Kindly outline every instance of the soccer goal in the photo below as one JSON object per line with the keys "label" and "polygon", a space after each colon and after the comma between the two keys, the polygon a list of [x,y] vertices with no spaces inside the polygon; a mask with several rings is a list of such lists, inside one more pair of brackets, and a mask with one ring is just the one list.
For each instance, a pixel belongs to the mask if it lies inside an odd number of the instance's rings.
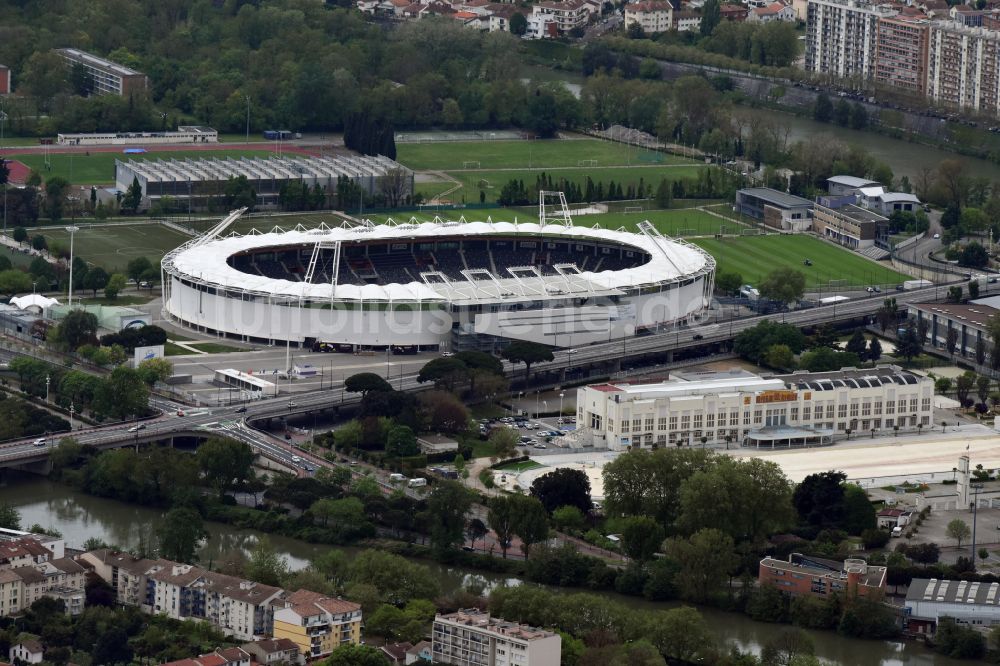
{"label": "soccer goal", "polygon": [[480,161],[463,161],[463,169],[477,169],[481,168],[480,165]]}
{"label": "soccer goal", "polygon": [[828,282],[828,286],[832,288],[839,287],[844,287],[848,285],[848,279],[830,279]]}
{"label": "soccer goal", "polygon": [[746,236],[755,236],[762,235],[761,230],[757,229],[741,229],[741,235]]}
{"label": "soccer goal", "polygon": [[629,206],[624,209],[624,213],[631,213],[642,212],[646,209],[642,206]]}
{"label": "soccer goal", "polygon": [[595,159],[585,159],[583,160],[578,160],[577,167],[596,167],[599,162]]}
{"label": "soccer goal", "polygon": [[683,237],[694,236],[698,235],[698,230],[695,228],[682,228],[677,230],[676,237]]}

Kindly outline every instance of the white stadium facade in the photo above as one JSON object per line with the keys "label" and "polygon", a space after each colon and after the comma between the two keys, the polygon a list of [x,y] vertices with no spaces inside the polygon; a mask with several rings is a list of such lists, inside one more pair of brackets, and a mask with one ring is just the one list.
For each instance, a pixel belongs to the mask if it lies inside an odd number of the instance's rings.
{"label": "white stadium facade", "polygon": [[389,348],[402,350],[491,349],[515,339],[565,347],[622,338],[650,328],[692,322],[710,305],[715,271],[714,258],[694,245],[660,235],[650,223],[640,223],[637,232],[574,225],[569,217],[539,223],[442,221],[374,224],[345,222],[335,227],[275,229],[268,233],[222,234],[243,211],[235,211],[213,230],[167,254],[162,261],[164,315],[172,321],[204,332],[269,344],[288,341],[301,346],[333,345],[340,351]]}

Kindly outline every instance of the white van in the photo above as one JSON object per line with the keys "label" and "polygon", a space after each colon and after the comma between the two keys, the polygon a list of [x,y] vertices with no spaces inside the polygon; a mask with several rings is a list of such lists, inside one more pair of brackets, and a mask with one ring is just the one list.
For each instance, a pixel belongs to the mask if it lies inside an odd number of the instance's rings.
{"label": "white van", "polygon": [[413,478],[408,481],[408,487],[413,488],[424,487],[428,484],[426,478]]}
{"label": "white van", "polygon": [[902,536],[903,528],[902,526],[897,526],[892,529],[891,536],[894,537],[898,537]]}
{"label": "white van", "polygon": [[392,473],[389,478],[391,482],[402,482],[407,480],[404,474],[397,473]]}

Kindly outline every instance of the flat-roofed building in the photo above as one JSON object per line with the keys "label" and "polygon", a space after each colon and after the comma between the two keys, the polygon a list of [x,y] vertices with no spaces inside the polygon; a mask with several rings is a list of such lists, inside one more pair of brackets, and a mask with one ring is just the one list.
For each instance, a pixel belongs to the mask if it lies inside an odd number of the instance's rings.
{"label": "flat-roofed building", "polygon": [[831,443],[833,435],[849,429],[855,432],[893,432],[896,425],[903,429],[930,425],[933,414],[933,380],[892,365],[861,369],[848,368],[833,372],[813,373],[802,371],[785,375],[757,375],[741,370],[725,372],[677,372],[667,381],[643,384],[609,383],[578,388],[576,441],[581,445],[617,451],[673,445],[697,445],[704,436],[706,443],[763,447],[805,446]]}
{"label": "flat-roofed building", "polygon": [[935,102],[996,116],[1000,109],[1000,32],[982,27],[970,27],[954,21],[935,21],[929,26],[928,49],[927,95]]}
{"label": "flat-roofed building", "polygon": [[832,594],[849,594],[878,599],[885,593],[887,567],[868,565],[864,559],[848,559],[842,562],[807,556],[793,552],[787,561],[767,557],[760,561],[758,579],[760,585],[772,585],[784,593],[794,596],[807,596],[825,598]]}
{"label": "flat-roofed building", "polygon": [[991,336],[988,331],[989,322],[993,317],[1000,316],[1000,304],[996,296],[963,304],[937,303],[907,303],[907,313],[910,318],[926,322],[927,337],[925,341],[940,349],[946,349],[950,335],[954,337],[954,354],[971,359],[975,359],[977,346],[982,345],[985,358],[990,358],[994,352]]}
{"label": "flat-roofed building", "polygon": [[218,132],[214,128],[198,126],[179,126],[176,131],[146,132],[61,133],[57,135],[57,144],[64,145],[141,145],[218,143]]}
{"label": "flat-roofed building", "polygon": [[69,67],[81,65],[93,80],[93,93],[100,95],[110,94],[124,96],[146,94],[148,87],[148,80],[145,74],[111,61],[74,48],[56,49],[56,53],[64,59]]}
{"label": "flat-roofed building", "polygon": [[737,192],[735,210],[740,213],[761,221],[767,226],[784,231],[806,231],[811,229],[814,203],[807,199],[769,188],[744,188]]}
{"label": "flat-roofed building", "polygon": [[884,240],[888,231],[888,219],[873,211],[830,197],[819,197],[815,207],[813,221],[813,230],[822,237],[854,250],[861,250],[875,246],[880,235]]}
{"label": "flat-roofed building", "polygon": [[627,29],[634,24],[639,25],[645,33],[650,34],[665,32],[671,29],[672,24],[673,6],[670,2],[663,0],[645,0],[626,4],[624,14],[624,24]]}
{"label": "flat-roofed building", "polygon": [[561,637],[556,633],[492,617],[489,613],[475,609],[464,609],[451,614],[436,615],[432,630],[432,655],[435,663],[463,666],[559,666],[561,658]]}
{"label": "flat-roofed building", "polygon": [[806,44],[804,70],[865,81],[873,78],[879,18],[896,16],[898,10],[893,6],[865,0],[808,0],[806,15]]}
{"label": "flat-roofed building", "polygon": [[951,618],[957,623],[985,630],[1000,625],[1000,583],[957,580],[947,580],[915,578],[910,582],[904,604],[906,628],[914,633],[922,634],[933,633],[939,621],[944,618]]}
{"label": "flat-roofed building", "polygon": [[827,188],[830,195],[835,196],[857,195],[861,188],[872,187],[879,187],[881,183],[869,179],[846,175],[836,175],[827,179]]}

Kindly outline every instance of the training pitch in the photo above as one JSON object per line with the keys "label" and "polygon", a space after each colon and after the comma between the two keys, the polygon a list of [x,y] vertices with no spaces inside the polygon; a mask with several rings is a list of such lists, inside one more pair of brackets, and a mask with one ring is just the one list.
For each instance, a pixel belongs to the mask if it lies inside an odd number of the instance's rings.
{"label": "training pitch", "polygon": [[[91,226],[81,225],[74,239],[74,253],[89,263],[100,266],[110,273],[116,270],[124,270],[129,261],[145,255],[156,267],[165,253],[191,239],[191,237],[171,228],[155,223],[142,224],[136,223],[125,225]],[[62,227],[41,230],[50,245],[56,243],[69,248],[69,235]]]}

